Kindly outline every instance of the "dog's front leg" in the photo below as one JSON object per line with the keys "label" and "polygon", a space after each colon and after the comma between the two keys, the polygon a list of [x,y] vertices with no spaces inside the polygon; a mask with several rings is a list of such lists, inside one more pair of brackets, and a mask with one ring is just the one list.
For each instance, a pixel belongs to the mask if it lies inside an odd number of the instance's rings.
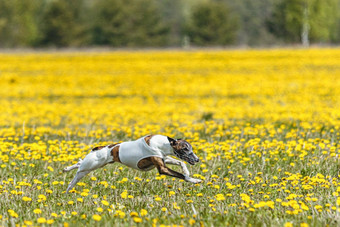
{"label": "dog's front leg", "polygon": [[171,164],[181,166],[181,167],[183,171],[184,175],[189,177],[190,175],[190,173],[185,163],[183,162],[170,157],[166,157],[164,160],[165,164]]}
{"label": "dog's front leg", "polygon": [[158,157],[152,157],[150,158],[153,163],[157,168],[160,174],[162,174],[178,178],[182,179],[188,182],[195,183],[199,183],[202,181],[199,179],[192,178],[188,176],[186,176],[169,168],[165,166],[164,160]]}

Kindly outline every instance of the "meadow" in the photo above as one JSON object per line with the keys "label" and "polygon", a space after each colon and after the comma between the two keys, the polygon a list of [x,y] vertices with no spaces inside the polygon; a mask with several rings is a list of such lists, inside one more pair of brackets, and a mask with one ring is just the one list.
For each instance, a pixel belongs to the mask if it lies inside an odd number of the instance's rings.
{"label": "meadow", "polygon": [[[314,226],[339,226],[340,218],[339,140],[340,114],[340,49],[273,49],[267,50],[129,51],[101,52],[56,52],[0,53],[0,226],[172,226]],[[68,194],[64,193],[75,172],[63,173],[62,169],[84,157],[95,146],[136,139],[147,134],[162,134],[178,138],[184,138],[191,143],[202,162],[188,167],[193,176],[204,181],[199,184],[193,184],[169,177],[159,175],[156,169],[149,172],[141,172],[129,169],[120,164],[108,165],[89,174]],[[175,165],[169,167],[181,171]]]}

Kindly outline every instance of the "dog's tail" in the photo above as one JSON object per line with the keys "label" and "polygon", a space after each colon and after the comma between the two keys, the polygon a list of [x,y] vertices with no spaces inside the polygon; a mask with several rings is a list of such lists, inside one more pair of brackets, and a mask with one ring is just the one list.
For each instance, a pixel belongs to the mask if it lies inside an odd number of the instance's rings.
{"label": "dog's tail", "polygon": [[63,172],[68,172],[74,169],[78,169],[80,166],[82,162],[82,159],[79,159],[78,163],[75,164],[71,166],[69,166],[63,169]]}

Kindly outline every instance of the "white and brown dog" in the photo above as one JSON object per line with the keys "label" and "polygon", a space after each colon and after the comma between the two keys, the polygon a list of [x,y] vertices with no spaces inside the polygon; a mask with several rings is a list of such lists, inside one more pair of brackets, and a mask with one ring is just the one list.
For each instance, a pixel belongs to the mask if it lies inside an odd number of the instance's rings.
{"label": "white and brown dog", "polygon": [[[135,169],[145,171],[151,170],[155,167],[157,168],[159,173],[179,178],[192,183],[201,183],[200,179],[191,178],[188,170],[184,162],[175,159],[167,156],[176,156],[192,165],[199,161],[199,158],[193,153],[192,146],[187,141],[180,139],[173,139],[169,137],[161,135],[149,135],[133,141],[110,145],[106,146],[96,147],[82,160],[80,159],[78,163],[74,165],[65,168],[64,173],[72,170],[78,168],[76,175],[69,185],[66,192],[67,193],[86,175],[92,171],[111,163],[118,162]],[[167,164],[172,164],[181,166],[184,174],[172,170],[165,165]]]}

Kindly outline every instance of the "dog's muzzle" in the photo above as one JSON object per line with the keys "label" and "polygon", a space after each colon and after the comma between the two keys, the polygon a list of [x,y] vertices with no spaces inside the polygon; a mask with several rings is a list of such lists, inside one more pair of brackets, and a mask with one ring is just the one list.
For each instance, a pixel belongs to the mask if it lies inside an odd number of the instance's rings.
{"label": "dog's muzzle", "polygon": [[195,165],[198,161],[199,163],[199,158],[192,152],[188,153],[188,154],[186,153],[182,154],[184,153],[175,152],[176,156],[181,159],[187,162],[192,165]]}

